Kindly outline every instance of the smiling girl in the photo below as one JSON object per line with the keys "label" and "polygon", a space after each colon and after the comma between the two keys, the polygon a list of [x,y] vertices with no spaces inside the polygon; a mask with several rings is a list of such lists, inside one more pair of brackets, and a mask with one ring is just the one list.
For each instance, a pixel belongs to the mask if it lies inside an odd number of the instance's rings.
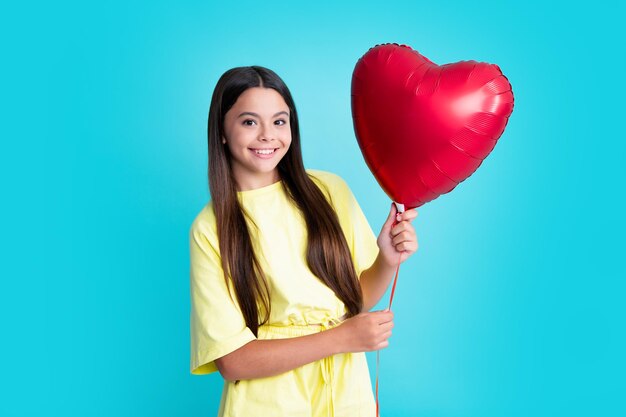
{"label": "smiling girl", "polygon": [[393,324],[393,313],[389,311],[369,312],[384,294],[398,265],[417,250],[417,239],[411,221],[418,215],[414,209],[398,214],[393,204],[377,239],[363,213],[346,183],[335,174],[317,170],[305,170],[302,159],[297,112],[287,85],[272,71],[261,66],[233,68],[222,75],[214,90],[208,120],[209,178],[211,200],[197,215],[190,229],[191,301],[191,373],[204,374],[219,371],[225,380],[218,416],[375,416],[375,405],[364,352],[387,347]]}

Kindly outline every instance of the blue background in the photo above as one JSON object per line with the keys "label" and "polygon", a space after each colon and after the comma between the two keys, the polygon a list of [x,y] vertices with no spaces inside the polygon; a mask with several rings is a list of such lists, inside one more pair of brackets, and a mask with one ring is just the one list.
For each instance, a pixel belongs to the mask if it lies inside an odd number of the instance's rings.
{"label": "blue background", "polygon": [[[421,249],[402,267],[394,306],[396,326],[390,347],[381,354],[381,403],[385,416],[625,416],[624,264],[623,255],[624,80],[623,9],[603,1],[574,3],[477,1],[457,2],[218,2],[115,1],[8,5],[0,18],[3,56],[2,111],[3,256],[0,313],[3,335],[0,416],[212,416],[217,412],[222,381],[218,374],[200,377],[189,374],[189,313],[188,230],[194,217],[208,200],[206,122],[211,93],[219,76],[230,67],[256,64],[273,68],[289,85],[299,110],[306,166],[336,172],[349,183],[376,233],[386,218],[389,202],[366,167],[354,137],[350,109],[350,77],[357,59],[376,43],[407,43],[438,64],[471,59],[498,64],[513,85],[516,100],[513,115],[496,148],[476,173],[450,193],[421,208],[415,224]],[[373,375],[375,355],[368,354]]]}

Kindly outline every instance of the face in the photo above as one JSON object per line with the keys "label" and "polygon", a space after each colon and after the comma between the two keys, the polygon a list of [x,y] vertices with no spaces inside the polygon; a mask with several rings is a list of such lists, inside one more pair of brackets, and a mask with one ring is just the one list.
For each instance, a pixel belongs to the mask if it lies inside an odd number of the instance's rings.
{"label": "face", "polygon": [[277,165],[287,152],[291,143],[291,129],[289,121],[289,108],[280,94],[274,89],[258,87],[248,89],[241,94],[233,106],[226,114],[224,120],[224,129],[225,135],[222,139],[223,146],[228,146],[232,158],[231,165],[237,185],[239,191],[251,190],[272,184],[279,180]]}

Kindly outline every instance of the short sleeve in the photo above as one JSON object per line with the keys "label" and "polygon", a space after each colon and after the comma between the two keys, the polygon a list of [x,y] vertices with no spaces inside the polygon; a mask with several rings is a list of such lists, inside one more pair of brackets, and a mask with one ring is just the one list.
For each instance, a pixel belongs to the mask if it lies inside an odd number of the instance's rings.
{"label": "short sleeve", "polygon": [[372,230],[365,215],[348,185],[342,178],[335,174],[328,172],[316,170],[308,170],[314,180],[319,183],[329,199],[337,214],[351,253],[357,275],[360,279],[361,272],[369,268],[374,262],[379,252],[377,241],[377,237]]}
{"label": "short sleeve", "polygon": [[223,274],[216,236],[207,223],[208,209],[201,212],[193,223],[190,230],[190,282],[191,304],[190,324],[191,348],[191,373],[199,375],[211,373],[217,371],[215,360],[237,349],[256,338],[246,325],[242,314],[236,301],[231,298]]}
{"label": "short sleeve", "polygon": [[349,224],[348,229],[348,242],[352,255],[357,275],[359,278],[362,271],[368,269],[374,262],[379,252],[376,235],[373,232],[365,215],[353,194],[345,182],[345,199],[347,204],[347,208],[346,212],[349,218],[346,222]]}

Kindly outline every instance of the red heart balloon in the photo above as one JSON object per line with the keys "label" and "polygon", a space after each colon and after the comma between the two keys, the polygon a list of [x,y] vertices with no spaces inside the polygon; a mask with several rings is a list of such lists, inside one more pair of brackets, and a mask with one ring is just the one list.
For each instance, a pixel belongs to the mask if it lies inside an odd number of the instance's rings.
{"label": "red heart balloon", "polygon": [[470,176],[492,150],[505,128],[513,108],[514,98],[510,84],[497,65],[473,61],[465,61],[439,66],[406,45],[384,44],[373,47],[357,62],[352,79],[352,113],[356,137],[367,164],[381,186],[393,201],[403,204],[408,208],[418,207],[454,189],[456,185]]}

